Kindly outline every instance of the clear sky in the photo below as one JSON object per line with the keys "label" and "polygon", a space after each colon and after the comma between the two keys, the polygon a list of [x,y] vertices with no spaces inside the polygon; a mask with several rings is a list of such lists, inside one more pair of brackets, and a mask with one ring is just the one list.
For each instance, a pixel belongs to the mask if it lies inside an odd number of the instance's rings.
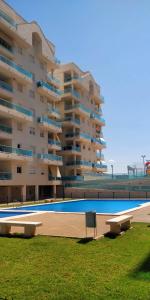
{"label": "clear sky", "polygon": [[39,23],[48,39],[56,45],[56,55],[63,63],[71,61],[75,62],[84,70],[90,70],[101,87],[102,93],[105,99],[105,103],[103,107],[104,117],[106,120],[106,126],[103,131],[107,144],[107,150],[104,151],[106,162],[110,160],[114,160],[114,171],[119,172],[126,170],[126,164],[141,160],[141,154],[145,154],[147,159],[150,159],[150,137],[149,133],[150,123],[150,37],[150,0],[55,0],[7,0],[7,3],[11,5],[28,21],[35,20]]}

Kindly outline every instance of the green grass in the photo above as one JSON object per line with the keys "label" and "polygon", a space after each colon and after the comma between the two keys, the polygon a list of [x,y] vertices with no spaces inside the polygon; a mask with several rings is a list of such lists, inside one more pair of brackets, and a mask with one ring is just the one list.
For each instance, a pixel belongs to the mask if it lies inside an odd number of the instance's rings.
{"label": "green grass", "polygon": [[139,300],[141,299],[146,300],[150,300],[150,227],[146,224],[134,224],[134,228],[125,234],[114,239],[106,238],[84,244],[75,239],[44,237],[39,236],[31,239],[13,238],[0,238],[0,297],[8,297],[5,299],[22,300],[26,299],[30,300],[34,299],[39,300],[51,299],[76,300],[101,300],[105,299],[124,300],[132,299]]}

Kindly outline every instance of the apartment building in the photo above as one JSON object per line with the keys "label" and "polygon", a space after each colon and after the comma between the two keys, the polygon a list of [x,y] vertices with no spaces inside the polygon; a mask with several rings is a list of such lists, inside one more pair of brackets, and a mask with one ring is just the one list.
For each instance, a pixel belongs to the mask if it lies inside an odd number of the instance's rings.
{"label": "apartment building", "polygon": [[103,157],[102,150],[105,146],[105,142],[102,138],[102,127],[105,123],[102,117],[101,105],[104,99],[101,97],[99,87],[90,73],[81,71],[75,64],[71,64],[61,65],[55,56],[55,47],[45,36],[40,27],[35,21],[29,23],[18,15],[5,1],[0,0],[0,202],[4,201],[23,200],[30,200],[55,196],[57,192],[61,190],[62,184],[62,180],[66,182],[73,180],[81,180],[85,174],[94,174],[106,172],[106,166],[103,162]]}

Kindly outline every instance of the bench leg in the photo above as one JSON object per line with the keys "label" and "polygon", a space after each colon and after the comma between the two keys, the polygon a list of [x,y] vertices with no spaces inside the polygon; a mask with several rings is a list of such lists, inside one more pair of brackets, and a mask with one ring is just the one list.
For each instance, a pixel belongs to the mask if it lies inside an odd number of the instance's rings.
{"label": "bench leg", "polygon": [[110,227],[110,231],[115,234],[120,234],[121,230],[120,225],[118,224],[111,224]]}
{"label": "bench leg", "polygon": [[121,226],[121,230],[127,230],[131,227],[131,223],[129,219],[128,221],[122,224]]}
{"label": "bench leg", "polygon": [[27,237],[34,236],[36,231],[36,227],[31,225],[26,225],[24,229],[24,235]]}
{"label": "bench leg", "polygon": [[5,235],[9,234],[11,229],[11,226],[10,225],[2,224],[4,225],[0,225],[0,234]]}

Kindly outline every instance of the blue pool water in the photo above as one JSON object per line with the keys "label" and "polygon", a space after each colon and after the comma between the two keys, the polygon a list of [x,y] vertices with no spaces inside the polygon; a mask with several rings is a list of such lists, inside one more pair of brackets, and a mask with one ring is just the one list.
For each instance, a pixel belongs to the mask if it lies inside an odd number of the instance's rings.
{"label": "blue pool water", "polygon": [[12,217],[17,216],[18,216],[26,214],[29,214],[29,212],[18,212],[20,211],[16,212],[6,211],[8,210],[4,211],[0,211],[0,218],[10,217],[14,216]]}
{"label": "blue pool water", "polygon": [[71,201],[56,203],[45,204],[39,205],[26,206],[17,208],[17,210],[21,210],[40,211],[48,211],[67,212],[80,212],[95,211],[98,213],[116,213],[137,207],[141,204],[147,203],[149,202],[150,204],[150,201],[142,200],[79,200],[77,201]]}

